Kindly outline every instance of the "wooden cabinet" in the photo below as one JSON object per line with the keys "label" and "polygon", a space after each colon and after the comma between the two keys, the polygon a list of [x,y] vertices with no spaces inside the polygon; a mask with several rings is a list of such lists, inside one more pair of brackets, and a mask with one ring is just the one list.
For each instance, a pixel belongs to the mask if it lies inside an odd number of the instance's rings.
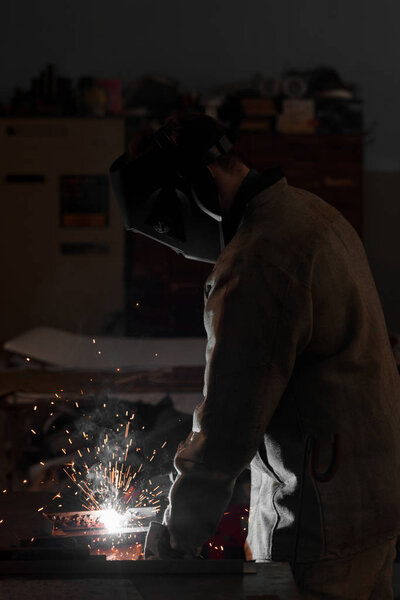
{"label": "wooden cabinet", "polygon": [[124,304],[123,273],[124,230],[117,206],[111,195],[108,174],[109,165],[124,149],[124,119],[50,118],[1,118],[0,123],[0,183],[1,205],[0,234],[0,266],[2,281],[0,300],[0,340],[5,340],[35,326],[50,326],[90,335],[102,333],[118,312],[122,313]]}
{"label": "wooden cabinet", "polygon": [[260,170],[273,166],[282,166],[289,184],[314,193],[337,208],[349,221],[362,238],[363,212],[362,190],[363,174],[363,138],[359,136],[333,135],[289,135],[257,133],[243,133],[240,140],[236,145],[237,152],[249,166]]}
{"label": "wooden cabinet", "polygon": [[127,232],[126,249],[126,325],[127,335],[165,336],[173,337],[192,336],[204,336],[203,317],[203,285],[212,269],[211,264],[185,259],[167,247],[138,234]]}

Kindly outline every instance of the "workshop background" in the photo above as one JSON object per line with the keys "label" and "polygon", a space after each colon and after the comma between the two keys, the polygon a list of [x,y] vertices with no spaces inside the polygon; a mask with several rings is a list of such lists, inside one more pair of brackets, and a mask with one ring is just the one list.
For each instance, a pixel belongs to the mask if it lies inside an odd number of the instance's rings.
{"label": "workshop background", "polygon": [[[125,484],[118,491],[136,500],[140,496],[126,471],[129,464],[148,494],[146,506],[164,507],[174,451],[190,429],[192,409],[201,398],[205,340],[202,321],[202,285],[211,267],[183,259],[167,249],[125,232],[109,186],[108,167],[128,147],[132,135],[144,128],[157,128],[174,110],[198,110],[220,118],[240,138],[236,145],[249,165],[259,169],[280,163],[290,183],[313,191],[342,211],[362,237],[384,309],[394,351],[400,363],[400,202],[400,117],[397,104],[400,94],[398,29],[400,4],[389,0],[379,2],[312,0],[270,2],[263,0],[160,1],[92,0],[32,3],[27,0],[3,0],[0,12],[0,184],[1,206],[0,231],[0,341],[2,345],[0,383],[2,447],[0,454],[0,511],[0,529],[12,504],[27,511],[23,490],[45,494],[37,505],[50,515],[76,506],[76,482],[83,452],[93,473],[101,453],[87,457],[94,448],[105,449],[104,433],[112,420],[113,435],[132,442],[122,460],[108,476]],[[248,509],[248,475],[241,476],[227,523],[208,546],[212,558],[241,556]],[[77,472],[65,471],[65,462],[77,459]],[[21,522],[20,539],[30,537],[29,528]],[[140,543],[132,554],[140,555]]]}
{"label": "workshop background", "polygon": [[398,142],[400,130],[397,102],[400,92],[400,80],[396,73],[400,50],[397,38],[397,25],[400,14],[399,3],[383,0],[379,5],[359,0],[344,3],[314,0],[296,2],[284,1],[275,3],[253,0],[244,7],[242,3],[206,0],[199,4],[175,0],[165,3],[152,0],[145,2],[115,1],[111,7],[106,1],[64,2],[55,4],[47,0],[35,5],[27,1],[5,0],[2,4],[0,51],[3,58],[0,85],[0,98],[5,101],[11,98],[16,86],[26,90],[46,64],[54,63],[62,75],[76,82],[80,77],[119,78],[127,85],[146,75],[159,75],[174,79],[187,91],[203,93],[225,84],[248,81],[257,74],[267,78],[278,77],[289,69],[307,70],[325,64],[337,69],[344,81],[356,84],[364,104],[364,129],[366,133],[364,151],[364,241],[384,307],[389,329],[394,332],[400,331],[400,282],[398,276],[398,218],[399,159]]}

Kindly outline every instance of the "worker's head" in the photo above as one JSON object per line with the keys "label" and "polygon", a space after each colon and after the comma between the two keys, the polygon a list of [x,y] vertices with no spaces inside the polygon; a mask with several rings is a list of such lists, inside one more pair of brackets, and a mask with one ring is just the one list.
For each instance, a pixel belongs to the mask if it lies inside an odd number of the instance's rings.
{"label": "worker's head", "polygon": [[204,200],[209,204],[213,201],[215,210],[223,215],[228,212],[235,193],[241,182],[249,170],[232,147],[226,151],[210,157],[209,148],[215,144],[215,140],[220,139],[227,135],[226,129],[220,122],[206,115],[197,113],[185,113],[169,118],[164,127],[185,156],[189,156],[194,159],[194,164],[205,164],[212,176],[214,182]]}
{"label": "worker's head", "polygon": [[240,158],[234,150],[231,144],[222,152],[212,154],[209,151],[217,141],[227,136],[227,130],[219,121],[207,115],[200,113],[178,113],[167,120],[163,129],[167,132],[183,153],[191,157],[194,162],[206,163],[208,165],[212,164],[230,173],[234,172],[238,166],[242,164]]}
{"label": "worker's head", "polygon": [[187,257],[214,263],[223,246],[223,237],[221,225],[223,212],[226,207],[221,201],[221,181],[232,182],[244,166],[232,150],[232,142],[223,126],[216,120],[201,114],[185,114],[171,117],[162,128],[152,134],[146,133],[135,136],[129,152],[115,161],[110,170],[113,187],[119,204],[126,228],[141,233],[167,245]]}

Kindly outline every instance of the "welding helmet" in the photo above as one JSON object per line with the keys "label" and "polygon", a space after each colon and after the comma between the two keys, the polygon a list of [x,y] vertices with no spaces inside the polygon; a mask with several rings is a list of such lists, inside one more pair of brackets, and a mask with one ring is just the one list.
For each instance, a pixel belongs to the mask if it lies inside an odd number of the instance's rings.
{"label": "welding helmet", "polygon": [[145,151],[133,160],[128,153],[123,154],[110,167],[111,184],[121,213],[125,228],[140,233],[168,246],[187,258],[205,262],[214,263],[224,247],[221,210],[219,205],[217,189],[212,176],[207,166],[232,149],[232,141],[220,124],[210,117],[198,114],[198,119],[192,119],[196,126],[187,132],[182,142],[175,143],[166,125],[150,136]]}

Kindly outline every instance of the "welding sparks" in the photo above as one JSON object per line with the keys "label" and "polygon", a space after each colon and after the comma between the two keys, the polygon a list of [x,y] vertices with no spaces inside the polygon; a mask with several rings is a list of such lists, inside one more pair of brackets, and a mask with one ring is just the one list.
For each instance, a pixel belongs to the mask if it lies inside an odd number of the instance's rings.
{"label": "welding sparks", "polygon": [[[151,511],[154,516],[161,510],[163,489],[146,478],[148,465],[161,457],[160,443],[157,443],[157,449],[150,451],[142,437],[145,426],[135,420],[135,414],[132,410],[108,400],[101,402],[102,411],[98,406],[91,414],[84,413],[86,397],[82,388],[80,404],[75,398],[71,399],[70,405],[74,403],[80,414],[80,421],[62,428],[60,433],[63,437],[61,452],[65,455],[64,470],[70,481],[69,490],[64,492],[78,497],[83,513],[95,513],[95,517],[109,533],[126,534],[128,529],[145,527],[138,515],[140,511]],[[62,498],[61,493],[54,490],[52,501]],[[54,396],[58,401],[69,402],[55,392]],[[46,506],[41,506],[36,512],[46,514]],[[55,403],[52,399],[46,407],[52,411]],[[29,430],[34,435],[42,434],[33,428]],[[41,460],[39,464],[44,467],[50,462]],[[39,405],[35,404],[32,410],[37,411]],[[28,480],[24,479],[22,484],[27,484]],[[166,447],[166,440],[161,447]],[[137,422],[137,430],[133,429]],[[41,481],[42,485],[49,482]],[[115,371],[120,372],[119,366]]]}
{"label": "welding sparks", "polygon": [[[82,462],[83,458],[82,451],[86,449],[87,454],[95,454],[96,462],[89,467],[86,463],[75,464],[74,459],[63,469],[77,489],[74,494],[81,496],[81,506],[87,511],[95,511],[107,530],[117,533],[122,529],[126,530],[126,520],[130,511],[134,509],[148,510],[154,510],[156,515],[160,508],[160,496],[163,492],[159,485],[153,486],[150,480],[147,487],[142,484],[144,462],[136,469],[129,462],[128,454],[134,440],[135,434],[131,426],[135,414],[127,409],[123,413],[117,412],[113,415],[117,421],[113,428],[108,426],[102,435],[94,434],[92,424],[87,431],[81,431],[81,435],[87,444],[86,448],[77,448],[75,452]],[[146,462],[151,463],[156,457],[157,450],[154,449],[150,458]],[[73,436],[67,438],[71,445]],[[141,477],[136,476],[142,472]],[[141,449],[137,447],[136,451]]]}

